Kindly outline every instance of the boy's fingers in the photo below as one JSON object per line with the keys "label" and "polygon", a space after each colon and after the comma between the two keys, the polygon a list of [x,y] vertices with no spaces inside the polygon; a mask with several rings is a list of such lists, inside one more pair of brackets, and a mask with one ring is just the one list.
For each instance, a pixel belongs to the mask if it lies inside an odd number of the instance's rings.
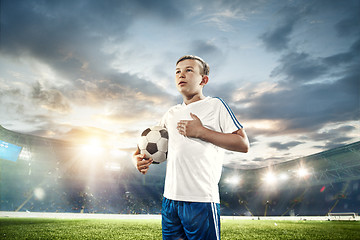
{"label": "boy's fingers", "polygon": [[141,167],[148,167],[152,164],[152,160],[146,160],[138,162],[138,166]]}
{"label": "boy's fingers", "polygon": [[146,164],[147,165],[139,166],[138,168],[139,172],[143,173],[141,174],[146,174],[148,170],[150,165],[152,162],[152,161]]}
{"label": "boy's fingers", "polygon": [[135,156],[138,161],[140,161],[144,160],[146,156],[144,155],[146,154],[139,154],[135,155]]}
{"label": "boy's fingers", "polygon": [[147,168],[152,164],[153,160],[153,159],[143,160],[140,158],[138,158],[137,165],[138,169],[142,169]]}

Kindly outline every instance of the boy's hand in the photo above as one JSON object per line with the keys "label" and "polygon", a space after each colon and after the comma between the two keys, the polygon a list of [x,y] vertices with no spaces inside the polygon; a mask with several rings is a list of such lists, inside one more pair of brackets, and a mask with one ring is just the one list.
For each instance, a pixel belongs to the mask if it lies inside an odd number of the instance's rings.
{"label": "boy's hand", "polygon": [[183,120],[179,121],[177,125],[177,129],[181,135],[188,137],[190,137],[199,138],[201,135],[201,133],[204,128],[201,121],[195,114],[191,113],[190,112],[190,116],[191,116],[193,120]]}
{"label": "boy's hand", "polygon": [[246,134],[244,129],[240,129],[231,133],[227,133],[219,132],[209,129],[203,126],[199,118],[194,114],[190,113],[193,120],[182,120],[178,122],[177,127],[178,132],[182,135],[188,137],[192,137],[200,139],[204,141],[209,142],[215,145],[228,150],[246,153],[249,149],[249,141]]}
{"label": "boy's hand", "polygon": [[136,151],[133,155],[133,158],[136,163],[136,166],[139,172],[145,175],[146,174],[148,170],[150,165],[152,164],[153,160],[152,158],[147,159],[145,158],[145,154],[140,154],[140,151],[138,147]]}

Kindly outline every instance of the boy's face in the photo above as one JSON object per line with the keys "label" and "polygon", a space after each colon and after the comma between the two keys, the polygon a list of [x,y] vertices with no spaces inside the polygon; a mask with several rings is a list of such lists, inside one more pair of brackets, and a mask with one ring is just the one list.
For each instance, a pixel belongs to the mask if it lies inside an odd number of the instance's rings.
{"label": "boy's face", "polygon": [[176,67],[175,76],[175,80],[176,86],[179,92],[184,96],[190,96],[202,93],[202,89],[205,84],[208,82],[203,80],[206,78],[207,80],[207,76],[203,75],[201,75],[200,70],[200,64],[195,60],[190,59],[186,59],[178,63]]}

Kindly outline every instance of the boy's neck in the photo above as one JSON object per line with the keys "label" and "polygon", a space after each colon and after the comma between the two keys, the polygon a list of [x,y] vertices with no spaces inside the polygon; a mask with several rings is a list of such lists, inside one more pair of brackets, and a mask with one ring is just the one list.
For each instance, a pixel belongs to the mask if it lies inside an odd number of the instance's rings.
{"label": "boy's neck", "polygon": [[183,100],[186,105],[187,105],[194,102],[205,99],[205,96],[202,94],[196,94],[198,95],[187,96],[183,96]]}

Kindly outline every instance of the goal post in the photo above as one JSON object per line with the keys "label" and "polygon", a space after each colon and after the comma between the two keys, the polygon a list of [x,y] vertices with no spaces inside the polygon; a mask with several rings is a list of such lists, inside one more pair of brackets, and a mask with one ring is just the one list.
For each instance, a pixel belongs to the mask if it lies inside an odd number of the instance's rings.
{"label": "goal post", "polygon": [[357,214],[354,212],[346,212],[334,213],[330,213],[329,211],[328,216],[330,217],[329,220],[356,220],[356,218]]}

